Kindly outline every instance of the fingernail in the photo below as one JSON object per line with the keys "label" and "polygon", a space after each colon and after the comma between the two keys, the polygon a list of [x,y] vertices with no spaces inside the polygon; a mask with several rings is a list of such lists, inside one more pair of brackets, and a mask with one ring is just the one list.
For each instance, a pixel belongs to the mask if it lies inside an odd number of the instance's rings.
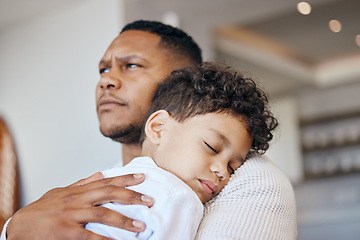
{"label": "fingernail", "polygon": [[142,228],[146,226],[145,225],[143,222],[136,220],[135,219],[132,223],[134,227],[138,228]]}
{"label": "fingernail", "polygon": [[142,178],[143,174],[137,173],[138,174],[134,174],[133,177],[137,179]]}
{"label": "fingernail", "polygon": [[142,195],[141,198],[141,199],[143,202],[147,202],[148,203],[152,201],[152,198],[146,195]]}

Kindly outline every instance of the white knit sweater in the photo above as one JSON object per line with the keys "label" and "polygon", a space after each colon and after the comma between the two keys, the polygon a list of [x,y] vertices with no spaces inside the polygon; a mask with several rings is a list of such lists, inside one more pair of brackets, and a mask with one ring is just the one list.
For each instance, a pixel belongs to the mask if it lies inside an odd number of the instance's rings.
{"label": "white knit sweater", "polygon": [[228,183],[219,195],[207,202],[205,205],[204,217],[199,227],[196,239],[201,240],[258,240],[262,239],[273,240],[289,240],[296,239],[297,232],[296,209],[294,192],[291,184],[286,176],[266,157],[253,155],[235,172]]}

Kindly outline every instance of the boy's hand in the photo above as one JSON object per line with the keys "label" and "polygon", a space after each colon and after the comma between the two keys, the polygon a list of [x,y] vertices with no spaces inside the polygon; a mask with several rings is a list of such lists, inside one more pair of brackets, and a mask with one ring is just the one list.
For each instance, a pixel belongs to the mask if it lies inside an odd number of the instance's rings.
{"label": "boy's hand", "polygon": [[142,232],[145,228],[145,224],[135,220],[126,217],[114,211],[102,207],[98,207],[98,205],[110,202],[117,202],[123,204],[139,204],[148,206],[152,206],[153,200],[146,196],[125,188],[127,186],[137,185],[145,179],[144,174],[126,175],[112,178],[104,179],[101,173],[97,173],[87,178],[79,181],[69,186],[62,188],[57,188],[49,191],[36,201],[16,212],[8,225],[7,230],[8,240],[41,239],[45,240],[54,239],[89,239],[94,240],[107,239],[83,228],[87,222],[94,222],[116,227],[135,232]]}

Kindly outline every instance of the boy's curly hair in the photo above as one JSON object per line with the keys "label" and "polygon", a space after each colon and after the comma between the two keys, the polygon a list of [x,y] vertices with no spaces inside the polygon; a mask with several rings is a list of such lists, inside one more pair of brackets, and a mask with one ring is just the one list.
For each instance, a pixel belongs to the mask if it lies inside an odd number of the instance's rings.
{"label": "boy's curly hair", "polygon": [[[173,118],[180,122],[194,116],[213,112],[220,113],[229,113],[234,115],[243,117],[247,121],[249,129],[248,130],[253,138],[251,150],[263,154],[269,147],[269,142],[273,137],[272,131],[277,127],[278,123],[277,119],[273,116],[268,107],[268,99],[264,91],[260,89],[252,79],[244,77],[238,73],[233,71],[228,67],[224,67],[214,63],[207,62],[201,65],[193,66],[172,72],[172,74],[160,84],[153,98],[153,102],[148,114],[149,117],[152,113],[162,109],[168,111]],[[145,140],[142,132],[141,141]]]}

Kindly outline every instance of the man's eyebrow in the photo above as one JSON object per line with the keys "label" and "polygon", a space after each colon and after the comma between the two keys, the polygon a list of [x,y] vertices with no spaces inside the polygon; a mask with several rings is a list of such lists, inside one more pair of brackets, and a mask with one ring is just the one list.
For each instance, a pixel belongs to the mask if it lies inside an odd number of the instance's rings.
{"label": "man's eyebrow", "polygon": [[[117,62],[125,62],[135,60],[140,60],[148,62],[149,61],[144,58],[138,55],[132,54],[134,55],[128,55],[120,57],[116,57]],[[103,58],[103,59],[100,60],[99,65],[106,65],[108,61],[109,60],[107,60]]]}
{"label": "man's eyebrow", "polygon": [[99,65],[106,65],[106,61],[102,59],[101,59],[99,63]]}

